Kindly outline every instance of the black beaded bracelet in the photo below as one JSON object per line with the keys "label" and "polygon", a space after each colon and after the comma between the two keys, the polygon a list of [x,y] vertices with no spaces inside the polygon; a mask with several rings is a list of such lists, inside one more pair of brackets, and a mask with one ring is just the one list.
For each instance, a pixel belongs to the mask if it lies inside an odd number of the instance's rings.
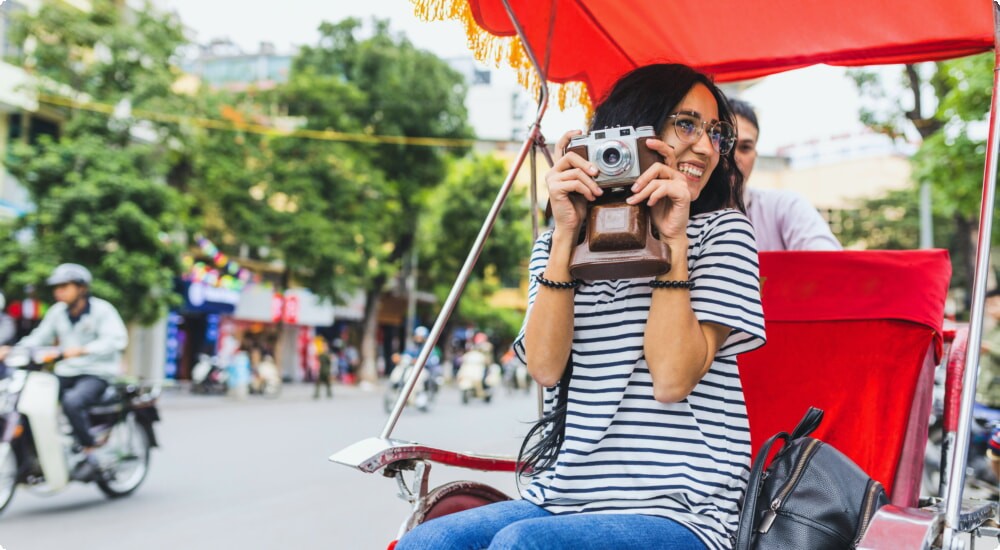
{"label": "black beaded bracelet", "polygon": [[571,281],[564,282],[548,280],[540,275],[536,275],[535,278],[540,285],[555,289],[576,289],[583,281],[579,279],[575,279]]}
{"label": "black beaded bracelet", "polygon": [[649,286],[654,289],[663,288],[684,288],[690,290],[694,288],[694,282],[689,280],[687,281],[665,281],[653,280],[649,282]]}

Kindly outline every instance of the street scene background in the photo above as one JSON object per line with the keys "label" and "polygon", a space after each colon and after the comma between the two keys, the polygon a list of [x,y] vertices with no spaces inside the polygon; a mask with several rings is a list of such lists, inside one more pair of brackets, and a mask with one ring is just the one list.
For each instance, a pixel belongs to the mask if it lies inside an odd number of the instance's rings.
{"label": "street scene background", "polygon": [[[135,494],[120,500],[107,500],[93,485],[72,485],[66,492],[48,498],[21,491],[0,520],[0,544],[8,550],[44,550],[58,548],[144,549],[211,548],[381,549],[393,540],[410,507],[397,496],[396,482],[379,474],[366,474],[326,460],[333,452],[381,432],[387,415],[382,410],[382,393],[340,386],[332,399],[313,400],[311,386],[286,387],[280,397],[236,401],[228,398],[193,396],[184,392],[167,392],[162,399],[162,422],[156,426],[161,448],[154,450],[149,477]],[[475,402],[463,406],[456,390],[445,389],[428,413],[407,409],[393,436],[449,450],[515,455],[529,423],[537,416],[535,392],[499,393],[492,403]],[[514,474],[486,473],[434,465],[430,477],[432,487],[448,481],[466,479],[484,481],[515,497]]]}
{"label": "street scene background", "polygon": [[[63,548],[385,548],[408,511],[393,481],[330,463],[328,455],[382,430],[393,368],[412,361],[435,320],[534,114],[533,91],[525,90],[508,68],[474,58],[460,22],[423,22],[407,0],[281,3],[183,0],[8,0],[0,3],[0,233],[0,320],[15,324],[15,340],[33,330],[54,300],[44,280],[62,262],[82,263],[94,272],[93,293],[119,308],[130,331],[122,379],[162,388],[157,439],[148,480],[129,498],[108,501],[91,485],[72,484],[65,492],[46,498],[21,489],[0,518],[0,544],[9,550]],[[795,192],[814,206],[847,250],[947,248],[953,271],[946,312],[949,321],[967,321],[992,69],[992,56],[981,55],[936,63],[850,69],[822,66],[722,86],[726,94],[752,102],[760,118],[759,156],[751,186]],[[427,413],[408,407],[393,436],[443,448],[513,455],[535,414],[536,394],[496,386],[493,401],[464,404],[450,371],[466,351],[481,349],[510,374],[510,347],[526,311],[532,212],[544,212],[545,191],[532,203],[529,170],[523,168],[433,357],[433,369],[449,378]],[[552,106],[542,125],[548,143],[587,122],[581,105]],[[515,496],[514,477],[433,466],[432,485],[463,478],[484,480]],[[335,397],[313,399],[316,379],[331,378]],[[278,396],[249,394],[262,388],[280,379]],[[984,327],[999,334],[1000,307]],[[997,289],[993,265],[988,289]]]}

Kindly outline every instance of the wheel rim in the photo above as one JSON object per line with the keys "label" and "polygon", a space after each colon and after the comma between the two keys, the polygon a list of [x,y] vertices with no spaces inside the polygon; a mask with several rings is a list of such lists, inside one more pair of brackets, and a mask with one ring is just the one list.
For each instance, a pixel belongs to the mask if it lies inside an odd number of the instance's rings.
{"label": "wheel rim", "polygon": [[148,437],[145,431],[135,420],[134,416],[130,415],[126,420],[114,426],[108,440],[103,449],[106,454],[108,468],[106,486],[114,492],[124,493],[132,490],[140,484],[144,478],[148,469],[149,447]]}
{"label": "wheel rim", "polygon": [[16,487],[17,471],[17,462],[12,449],[9,443],[2,443],[0,446],[0,472],[0,509],[3,509],[11,498]]}

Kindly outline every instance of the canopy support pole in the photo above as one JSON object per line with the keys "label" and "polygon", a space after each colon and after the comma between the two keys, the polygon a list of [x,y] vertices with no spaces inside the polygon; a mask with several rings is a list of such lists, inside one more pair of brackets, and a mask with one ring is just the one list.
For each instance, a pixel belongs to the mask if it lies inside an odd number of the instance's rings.
{"label": "canopy support pole", "polygon": [[522,43],[525,51],[539,77],[541,89],[539,103],[535,118],[508,174],[498,193],[470,251],[419,354],[406,382],[400,393],[380,435],[384,439],[389,439],[429,357],[463,292],[476,262],[495,223],[501,208],[513,186],[514,180],[530,150],[538,143],[544,143],[541,132],[541,120],[547,108],[549,96],[545,74],[542,70],[522,28],[507,0],[502,1]]}
{"label": "canopy support pole", "polygon": [[1000,133],[1000,0],[993,1],[994,26],[994,83],[992,93],[990,119],[984,175],[972,299],[971,304],[969,337],[965,360],[966,367],[963,378],[959,424],[948,476],[945,513],[944,550],[954,550],[963,546],[958,531],[963,494],[965,470],[964,466],[967,461],[976,382],[978,377],[986,287],[990,261],[990,250],[995,199],[997,164]]}

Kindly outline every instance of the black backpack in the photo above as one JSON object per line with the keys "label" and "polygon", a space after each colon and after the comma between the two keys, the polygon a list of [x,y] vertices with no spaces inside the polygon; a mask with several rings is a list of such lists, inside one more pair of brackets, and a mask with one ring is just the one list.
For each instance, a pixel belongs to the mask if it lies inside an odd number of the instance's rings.
{"label": "black backpack", "polygon": [[[752,465],[747,489],[742,506],[735,548],[739,550],[794,549],[822,550],[853,549],[859,543],[876,511],[888,502],[884,488],[841,452],[819,440],[807,436],[817,428],[823,417],[823,410],[811,407],[792,433],[781,432],[773,436],[761,447]],[[765,472],[763,468],[772,445],[781,438],[785,443]]]}

